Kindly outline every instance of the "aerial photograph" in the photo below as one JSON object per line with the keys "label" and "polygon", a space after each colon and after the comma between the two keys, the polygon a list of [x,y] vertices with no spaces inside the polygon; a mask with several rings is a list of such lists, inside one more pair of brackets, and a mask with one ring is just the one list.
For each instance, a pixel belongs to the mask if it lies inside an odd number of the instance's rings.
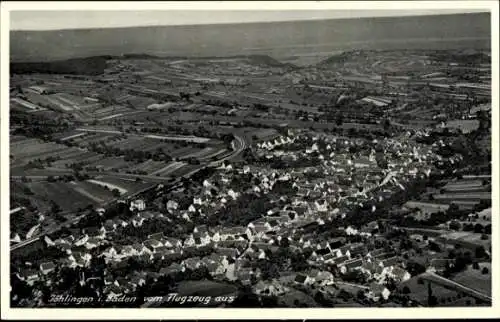
{"label": "aerial photograph", "polygon": [[9,102],[8,112],[9,212],[9,254],[10,308],[377,308],[492,307],[492,98],[491,13],[486,10],[455,12],[443,10],[382,10],[266,11],[254,11],[56,11],[10,11]]}

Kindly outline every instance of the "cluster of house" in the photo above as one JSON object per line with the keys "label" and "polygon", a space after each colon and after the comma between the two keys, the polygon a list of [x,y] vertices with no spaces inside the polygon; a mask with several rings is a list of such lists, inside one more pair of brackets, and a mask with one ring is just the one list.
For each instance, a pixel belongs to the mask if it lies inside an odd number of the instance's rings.
{"label": "cluster of house", "polygon": [[[306,180],[303,171],[274,170],[247,165],[241,168],[234,168],[230,165],[225,166],[214,176],[204,181],[200,196],[194,196],[191,206],[182,211],[175,200],[170,200],[165,204],[165,213],[148,211],[143,200],[134,200],[129,207],[137,213],[126,221],[120,219],[108,220],[99,228],[95,227],[74,231],[70,236],[52,241],[46,236],[45,242],[62,250],[68,255],[59,264],[70,267],[83,267],[90,264],[92,249],[109,246],[100,254],[108,264],[121,262],[131,257],[140,257],[147,261],[171,259],[175,262],[158,273],[181,272],[188,268],[206,267],[213,276],[250,283],[253,276],[257,277],[261,273],[245,265],[241,261],[265,259],[267,250],[274,251],[278,248],[275,242],[287,237],[292,248],[299,249],[314,247],[314,251],[308,261],[312,265],[336,264],[342,274],[358,270],[381,285],[388,277],[402,282],[410,277],[398,260],[377,251],[367,252],[363,244],[346,244],[338,240],[314,244],[302,238],[297,242],[290,238],[303,227],[311,224],[322,225],[333,217],[343,215],[342,206],[388,197],[392,194],[391,187],[405,188],[395,177],[409,177],[428,173],[425,164],[428,154],[420,155],[417,149],[395,141],[387,143],[386,152],[398,154],[400,170],[393,166],[393,171],[377,169],[372,153],[354,162],[341,153],[333,153],[323,168],[338,169],[343,164],[348,164],[356,170],[354,177],[364,187],[361,192],[351,181],[342,185],[342,177],[328,176],[315,180]],[[293,196],[281,196],[289,203],[283,207],[270,209],[259,218],[245,226],[231,227],[215,227],[197,226],[184,240],[165,236],[160,232],[149,236],[146,240],[129,245],[110,245],[113,235],[119,227],[133,226],[140,227],[149,220],[156,219],[168,220],[173,216],[179,216],[187,220],[202,215],[211,210],[223,208],[229,201],[237,199],[244,193],[260,194],[268,192],[280,181],[292,182],[297,191]],[[229,188],[232,175],[250,175],[258,181],[249,190],[239,192]],[[44,263],[38,271],[29,270],[21,277],[25,280],[32,281],[51,272],[56,263]],[[210,246],[215,250],[210,256],[183,258],[190,248],[200,248]],[[293,142],[288,138],[281,137],[261,147],[271,149]],[[378,181],[388,186],[374,195],[365,187]],[[370,236],[369,231],[358,231],[348,226],[345,233]],[[309,151],[320,151],[317,138]],[[116,290],[123,287],[123,282],[110,284]],[[334,139],[329,139],[326,148],[335,143]],[[408,168],[417,168],[417,172],[411,172]],[[346,147],[350,142],[343,142]]]}

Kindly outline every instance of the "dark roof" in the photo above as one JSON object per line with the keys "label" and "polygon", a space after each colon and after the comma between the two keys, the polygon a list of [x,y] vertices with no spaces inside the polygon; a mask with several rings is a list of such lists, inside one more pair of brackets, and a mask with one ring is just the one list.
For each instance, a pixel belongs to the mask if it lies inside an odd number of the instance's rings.
{"label": "dark roof", "polygon": [[326,248],[322,248],[324,249],[320,249],[315,252],[319,255],[325,255],[330,254],[330,250]]}
{"label": "dark roof", "polygon": [[351,260],[346,262],[345,261],[343,265],[348,269],[358,267],[362,265],[363,263],[362,259],[353,259],[355,260]]}
{"label": "dark roof", "polygon": [[90,236],[94,236],[99,235],[101,234],[100,230],[101,229],[95,226],[93,226],[91,227],[85,228],[85,233],[89,235]]}
{"label": "dark roof", "polygon": [[55,264],[52,262],[45,262],[40,265],[40,267],[42,270],[53,269],[55,268]]}
{"label": "dark roof", "polygon": [[302,274],[298,274],[298,276],[297,274],[294,281],[300,283],[304,283],[307,277],[307,276]]}
{"label": "dark roof", "polygon": [[394,256],[394,257],[389,258],[382,261],[382,262],[385,267],[390,266],[396,265],[397,264],[399,260],[398,257]]}
{"label": "dark roof", "polygon": [[332,250],[338,248],[342,246],[344,244],[339,240],[333,240],[335,241],[330,241],[329,246]]}
{"label": "dark roof", "polygon": [[163,232],[157,232],[159,233],[155,233],[148,236],[149,239],[155,239],[159,240],[163,238],[164,237]]}
{"label": "dark roof", "polygon": [[216,249],[216,253],[220,254],[229,258],[236,258],[238,255],[238,250],[234,248],[223,248],[221,247]]}

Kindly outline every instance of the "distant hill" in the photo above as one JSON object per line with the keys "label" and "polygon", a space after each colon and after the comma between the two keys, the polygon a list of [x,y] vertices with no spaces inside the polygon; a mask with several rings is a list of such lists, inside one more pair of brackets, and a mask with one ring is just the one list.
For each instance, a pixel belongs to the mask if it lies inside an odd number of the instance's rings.
{"label": "distant hill", "polygon": [[331,56],[324,60],[318,63],[317,66],[323,66],[333,64],[342,64],[348,61],[350,58],[351,57],[350,52],[344,52],[339,54]]}
{"label": "distant hill", "polygon": [[49,61],[96,56],[140,53],[155,56],[182,56],[195,57],[249,55],[268,55],[275,58],[320,51],[324,52],[328,51],[362,49],[427,49],[490,48],[490,13],[441,15],[429,16],[367,18],[305,21],[208,25],[139,27],[46,31],[10,31],[11,61]]}
{"label": "distant hill", "polygon": [[[44,62],[10,62],[10,74],[30,74],[35,73],[60,74],[101,75],[104,71],[108,60],[115,59],[125,60],[158,59],[190,59],[187,57],[162,57],[145,54],[124,54],[126,55],[114,56],[109,55],[103,56],[97,56],[64,60]],[[259,65],[260,66],[297,68],[293,64],[282,63],[271,57],[266,55],[240,55],[226,58],[245,59],[251,64]],[[222,57],[211,56],[213,57],[199,57],[192,60],[194,61],[205,61],[211,59],[218,59]]]}
{"label": "distant hill", "polygon": [[112,58],[111,56],[94,56],[96,57],[79,58],[59,61],[47,62],[12,62],[10,65],[10,74],[28,74],[35,73],[58,74],[90,75],[98,75],[103,73],[106,66],[106,61]]}

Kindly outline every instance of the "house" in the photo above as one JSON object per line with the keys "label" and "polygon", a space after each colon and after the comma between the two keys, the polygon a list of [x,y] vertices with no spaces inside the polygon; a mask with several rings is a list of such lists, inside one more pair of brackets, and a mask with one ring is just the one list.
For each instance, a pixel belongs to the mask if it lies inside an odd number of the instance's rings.
{"label": "house", "polygon": [[391,267],[397,265],[399,262],[399,258],[397,256],[393,256],[393,257],[388,258],[380,261],[379,264],[380,265],[383,267]]}
{"label": "house", "polygon": [[247,285],[251,284],[253,273],[252,268],[248,267],[243,267],[245,268],[238,268],[236,271],[236,277],[242,284]]}
{"label": "house", "polygon": [[208,233],[209,230],[208,229],[207,225],[198,225],[200,226],[196,226],[193,230],[193,233],[198,233],[203,234]]}
{"label": "house", "polygon": [[172,200],[168,200],[167,204],[166,205],[167,210],[169,213],[173,213],[174,211],[178,209],[179,205],[176,201]]}
{"label": "house", "polygon": [[66,254],[70,255],[72,252],[72,245],[70,244],[63,243],[65,244],[61,244],[56,247],[60,249],[60,250],[65,252]]}
{"label": "house", "polygon": [[398,266],[397,266],[392,269],[389,276],[391,276],[395,281],[400,282],[404,282],[410,279],[411,278],[411,274],[409,272],[402,268]]}
{"label": "house", "polygon": [[[45,236],[44,239],[45,243],[46,241],[47,246],[55,246],[55,242],[51,240],[48,236]],[[17,235],[18,238],[15,240],[10,240],[12,241],[19,242],[21,241],[18,234]]]}
{"label": "house", "polygon": [[92,257],[90,254],[86,253],[76,252],[72,252],[70,256],[67,258],[71,261],[70,267],[85,267],[89,265]]}
{"label": "house", "polygon": [[84,246],[86,247],[84,248],[90,249],[98,247],[101,243],[102,241],[99,239],[95,237],[92,237],[88,239]]}
{"label": "house", "polygon": [[127,222],[121,219],[115,219],[113,222],[116,227],[125,227],[129,225]]}
{"label": "house", "polygon": [[177,263],[174,263],[170,265],[171,266],[161,268],[159,272],[159,274],[164,276],[173,275],[183,272],[186,269],[181,264]]}
{"label": "house", "polygon": [[101,228],[104,232],[104,233],[108,233],[116,231],[117,225],[113,220],[109,219],[107,220],[106,220]]}
{"label": "house", "polygon": [[22,272],[22,273],[17,275],[20,280],[25,281],[28,285],[32,285],[36,282],[40,280],[39,272],[33,269],[29,269]]}
{"label": "house", "polygon": [[315,277],[315,282],[320,284],[321,285],[329,285],[333,284],[334,278],[333,274],[327,271],[321,271],[317,273]]}
{"label": "house", "polygon": [[144,242],[144,246],[146,247],[153,252],[160,247],[164,246],[163,245],[162,243],[155,239],[149,239],[145,241]]}
{"label": "house", "polygon": [[148,211],[144,211],[140,213],[139,212],[139,217],[144,218],[145,221],[153,219],[159,216],[157,215],[160,214],[160,213]]}
{"label": "house", "polygon": [[337,258],[338,257],[346,256],[350,258],[351,254],[350,253],[350,245],[345,245],[341,247],[336,249],[332,250],[332,253],[336,254]]}
{"label": "house", "polygon": [[308,275],[302,274],[297,274],[294,280],[294,283],[304,285],[310,285],[314,283],[314,279],[311,279]]}
{"label": "house", "polygon": [[199,233],[192,233],[184,242],[184,246],[187,247],[193,247],[193,246],[197,247],[201,247],[207,245],[211,241],[209,236],[203,236]]}
{"label": "house", "polygon": [[285,287],[276,281],[274,280],[271,282],[259,281],[253,288],[254,293],[258,295],[269,296],[279,296],[285,294],[288,290],[289,289]]}
{"label": "house", "polygon": [[215,250],[216,253],[221,255],[225,257],[227,259],[235,259],[238,257],[239,253],[237,249],[233,248],[226,248],[220,247]]}
{"label": "house", "polygon": [[169,237],[166,238],[161,240],[164,246],[171,248],[178,248],[182,247],[182,242],[180,239]]}
{"label": "house", "polygon": [[380,248],[373,250],[369,252],[368,251],[367,258],[376,258],[376,256],[379,256],[385,253],[385,250],[383,248]]}
{"label": "house", "polygon": [[330,249],[331,250],[337,249],[344,245],[346,241],[347,240],[343,237],[338,237],[329,241],[328,246]]}
{"label": "house", "polygon": [[427,270],[433,272],[441,272],[446,270],[448,268],[447,267],[455,265],[454,264],[454,262],[452,260],[448,259],[442,259],[434,258],[436,259],[432,259],[429,266]]}
{"label": "house", "polygon": [[87,235],[85,235],[83,236],[74,242],[74,245],[77,246],[82,246],[86,244],[89,238],[89,236]]}
{"label": "house", "polygon": [[361,268],[363,264],[363,260],[361,259],[354,259],[346,261],[339,265],[340,269],[341,274],[345,274]]}
{"label": "house", "polygon": [[386,300],[388,299],[391,293],[386,287],[380,284],[374,282],[372,283],[371,283],[368,291],[366,295],[366,297],[376,302],[380,301],[381,299]]}
{"label": "house", "polygon": [[110,286],[108,285],[114,284],[114,278],[113,280],[112,276],[108,275],[104,277],[104,285],[106,286]]}
{"label": "house", "polygon": [[148,239],[154,239],[159,241],[160,240],[164,238],[164,236],[163,232],[160,232],[156,233],[148,235]]}
{"label": "house", "polygon": [[321,199],[319,200],[317,200],[314,202],[315,210],[319,212],[327,212],[328,210],[328,205],[326,201],[327,200]]}
{"label": "house", "polygon": [[140,255],[146,254],[150,255],[152,253],[144,244],[136,243],[133,245],[132,246],[133,250],[133,254],[137,256],[142,256]]}
{"label": "house", "polygon": [[359,257],[365,255],[366,251],[366,246],[363,244],[358,244],[356,245],[352,245],[350,250],[349,250],[351,258],[352,257]]}
{"label": "house", "polygon": [[190,269],[193,270],[201,266],[201,259],[198,257],[192,257],[184,260],[182,263],[186,269]]}
{"label": "house", "polygon": [[246,249],[248,245],[248,241],[244,239],[227,239],[223,241],[219,241],[216,245],[218,246],[216,247],[229,248],[234,248],[238,250],[238,252],[240,252]]}
{"label": "house", "polygon": [[55,270],[56,267],[54,263],[52,262],[45,262],[40,265],[40,270],[42,274],[46,275],[51,272]]}
{"label": "house", "polygon": [[248,236],[250,239],[254,239],[261,238],[264,236],[267,231],[269,231],[268,227],[264,224],[256,224],[250,223],[248,226],[249,230],[247,230]]}
{"label": "house", "polygon": [[106,250],[102,252],[102,255],[109,258],[118,257],[119,251],[115,246],[112,246],[106,249]]}
{"label": "house", "polygon": [[146,219],[141,216],[137,215],[132,218],[132,225],[135,227],[141,227],[143,224],[145,220]]}
{"label": "house", "polygon": [[129,284],[130,284],[135,288],[146,284],[146,281],[144,277],[139,275],[136,275],[132,276],[129,282]]}
{"label": "house", "polygon": [[198,210],[197,209],[192,203],[188,208],[188,212],[190,213],[194,213]]}
{"label": "house", "polygon": [[118,297],[122,296],[124,293],[124,288],[120,287],[115,284],[110,284],[105,290],[106,295],[111,298]]}
{"label": "house", "polygon": [[106,235],[106,233],[104,230],[100,229],[97,227],[89,227],[84,229],[84,233],[91,238],[95,238],[104,239]]}
{"label": "house", "polygon": [[132,201],[130,204],[130,210],[132,211],[136,210],[138,211],[142,211],[146,209],[146,205],[144,201],[145,200],[139,199],[138,200]]}
{"label": "house", "polygon": [[[323,256],[323,261],[328,264],[333,263],[334,263],[337,258],[336,254],[330,253]],[[348,259],[347,256],[344,261]]]}

